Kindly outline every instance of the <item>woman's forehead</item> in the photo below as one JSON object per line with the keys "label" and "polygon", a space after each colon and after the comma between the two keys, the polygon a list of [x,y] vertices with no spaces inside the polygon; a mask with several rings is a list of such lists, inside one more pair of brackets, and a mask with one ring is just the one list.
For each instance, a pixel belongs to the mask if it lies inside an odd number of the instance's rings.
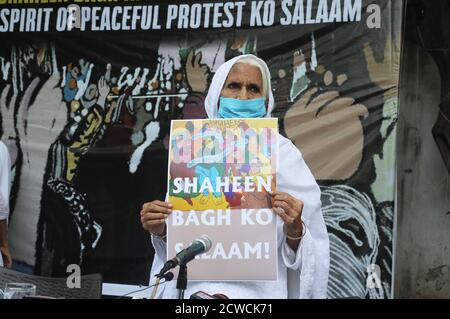
{"label": "woman's forehead", "polygon": [[262,86],[262,76],[261,72],[259,68],[253,65],[244,63],[235,63],[229,73],[226,80],[227,81],[250,82]]}

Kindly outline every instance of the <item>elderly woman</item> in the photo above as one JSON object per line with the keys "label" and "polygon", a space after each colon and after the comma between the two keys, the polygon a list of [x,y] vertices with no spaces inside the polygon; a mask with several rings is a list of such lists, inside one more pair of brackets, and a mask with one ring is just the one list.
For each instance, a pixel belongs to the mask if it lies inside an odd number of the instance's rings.
{"label": "elderly woman", "polygon": [[[273,212],[277,215],[279,256],[278,265],[278,281],[220,282],[197,281],[189,283],[186,291],[189,295],[200,290],[212,294],[221,293],[233,298],[325,298],[326,294],[329,268],[329,239],[321,210],[320,189],[297,148],[287,139],[279,135],[279,166],[277,174],[277,192],[272,192]],[[270,72],[265,62],[253,55],[242,55],[229,60],[218,69],[213,78],[205,103],[205,108],[209,118],[253,118],[270,117],[274,104],[274,100],[271,91]],[[141,214],[142,226],[151,233],[155,254],[152,269],[152,284],[156,273],[166,261],[165,220],[171,212],[171,203],[155,201],[144,204]],[[174,281],[160,287],[160,296],[164,298],[176,298],[177,294]]]}

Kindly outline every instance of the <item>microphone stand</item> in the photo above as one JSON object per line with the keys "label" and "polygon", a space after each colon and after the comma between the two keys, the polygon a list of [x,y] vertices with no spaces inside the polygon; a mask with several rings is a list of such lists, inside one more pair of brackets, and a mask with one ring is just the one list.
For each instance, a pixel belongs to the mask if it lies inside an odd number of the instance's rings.
{"label": "microphone stand", "polygon": [[176,288],[178,289],[178,299],[184,299],[184,294],[187,287],[187,267],[186,263],[183,263],[179,265],[179,272],[177,280],[177,284]]}

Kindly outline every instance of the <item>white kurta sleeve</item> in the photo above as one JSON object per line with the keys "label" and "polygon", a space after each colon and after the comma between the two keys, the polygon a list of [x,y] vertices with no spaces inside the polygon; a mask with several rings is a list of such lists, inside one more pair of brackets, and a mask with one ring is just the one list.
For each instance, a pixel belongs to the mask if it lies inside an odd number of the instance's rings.
{"label": "white kurta sleeve", "polygon": [[[156,283],[156,279],[155,275],[158,274],[164,265],[167,259],[167,246],[164,240],[157,236],[151,235],[151,242],[153,246],[154,250],[154,255],[151,269],[149,285],[153,285]],[[164,289],[165,285],[160,285],[157,293],[155,298],[160,298],[163,294]],[[166,193],[165,200],[167,203],[168,199],[168,193]],[[167,230],[167,225],[166,228]]]}
{"label": "white kurta sleeve", "polygon": [[295,271],[299,279],[299,285],[289,287],[290,294],[304,298],[326,298],[329,269],[329,239],[321,209],[320,189],[305,162],[299,150],[287,139],[280,135],[279,154],[279,162],[277,176],[277,191],[285,192],[303,201],[304,205],[302,214],[302,218],[306,226],[307,231],[294,255],[293,251],[283,247],[281,252],[283,260],[287,268]]}
{"label": "white kurta sleeve", "polygon": [[[287,242],[287,238],[284,234],[283,239],[281,253],[283,261],[286,267],[293,270],[298,270],[301,266],[303,247],[309,243],[312,239],[308,229],[306,227],[304,234],[303,238],[302,238],[296,251],[291,248]],[[304,242],[307,242],[305,245]]]}
{"label": "white kurta sleeve", "polygon": [[[166,242],[159,237],[151,235],[151,241],[154,248],[154,255],[150,275],[149,285],[153,285],[156,283],[156,279],[155,275],[160,271],[164,264],[166,260]],[[157,288],[157,292],[155,296],[157,299],[162,297],[164,290],[165,286],[166,285],[162,284]]]}
{"label": "white kurta sleeve", "polygon": [[151,240],[154,250],[154,255],[152,269],[152,278],[159,271],[164,264],[166,260],[166,243],[164,240],[157,236],[151,235]]}
{"label": "white kurta sleeve", "polygon": [[9,204],[10,182],[10,157],[6,146],[0,141],[0,220],[4,220],[8,218],[9,212]]}
{"label": "white kurta sleeve", "polygon": [[165,261],[166,259],[166,243],[164,240],[157,236],[151,235],[151,238],[152,244],[155,250],[155,255],[158,255],[158,257]]}
{"label": "white kurta sleeve", "polygon": [[[10,182],[10,176],[11,172],[10,171],[11,165],[10,158],[7,147],[0,140],[0,220],[7,220],[9,215],[9,204]],[[3,267],[3,261],[1,253],[0,256],[0,267]]]}

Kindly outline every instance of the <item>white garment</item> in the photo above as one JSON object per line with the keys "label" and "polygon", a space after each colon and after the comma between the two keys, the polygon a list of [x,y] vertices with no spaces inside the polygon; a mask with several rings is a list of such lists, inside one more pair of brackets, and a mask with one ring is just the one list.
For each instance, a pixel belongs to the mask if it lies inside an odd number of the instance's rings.
{"label": "white garment", "polygon": [[[279,135],[279,159],[277,175],[277,191],[285,192],[303,201],[304,205],[302,219],[306,225],[306,234],[302,239],[296,253],[286,244],[286,237],[283,231],[283,224],[281,219],[277,217],[279,258],[278,263],[278,281],[241,282],[225,281],[218,282],[204,281],[190,281],[184,296],[188,297],[199,290],[212,294],[222,293],[233,299],[240,298],[245,299],[282,298],[326,298],[329,267],[329,239],[321,210],[320,189],[297,148],[287,139]],[[219,97],[225,80],[233,65],[240,59],[245,57],[253,59],[259,63],[265,71],[268,82],[269,99],[267,117],[270,117],[274,102],[270,84],[270,73],[265,62],[252,55],[243,55],[232,59],[220,66],[213,78],[205,103],[205,107],[209,118],[217,118]],[[166,243],[158,237],[152,236],[152,243],[155,249],[155,254],[152,267],[150,285],[155,283],[155,275],[162,267],[166,259]],[[160,286],[157,297],[165,298],[177,298],[176,280]]]}
{"label": "white garment", "polygon": [[[9,199],[10,185],[11,173],[10,169],[11,165],[10,155],[6,146],[1,140],[0,142],[0,220],[8,219],[9,213]],[[3,266],[3,261],[1,253],[0,256],[0,267]]]}

